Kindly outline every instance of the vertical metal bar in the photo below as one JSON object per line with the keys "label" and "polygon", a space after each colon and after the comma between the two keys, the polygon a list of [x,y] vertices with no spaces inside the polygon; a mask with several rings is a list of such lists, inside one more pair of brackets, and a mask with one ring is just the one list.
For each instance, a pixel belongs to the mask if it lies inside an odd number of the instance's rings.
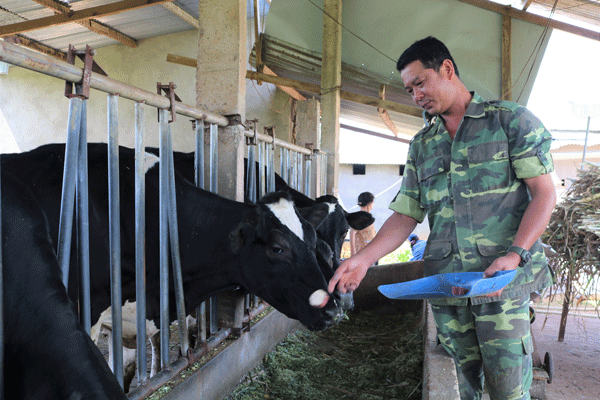
{"label": "vertical metal bar", "polygon": [[246,186],[247,190],[248,198],[251,202],[256,203],[257,199],[256,176],[256,162],[255,157],[256,149],[256,145],[252,143],[248,145],[247,171]]}
{"label": "vertical metal bar", "polygon": [[209,181],[210,188],[209,190],[214,193],[218,193],[218,126],[215,124],[210,124],[210,153],[209,157],[210,167],[210,183]]}
{"label": "vertical metal bar", "polygon": [[[0,177],[0,382],[4,382],[5,368],[4,364],[5,344],[4,309],[4,273],[3,256],[2,247],[3,249],[2,220],[1,216],[2,214],[2,195],[1,191],[2,185]],[[4,400],[4,383],[3,386],[0,390],[0,400]],[[1,170],[0,175],[1,177]]]}
{"label": "vertical metal bar", "polygon": [[286,179],[289,184],[293,189],[297,189],[294,177],[295,177],[295,161],[294,152],[288,149],[286,149],[287,155],[288,173]]}
{"label": "vertical metal bar", "polygon": [[[588,139],[589,133],[590,128],[591,116],[588,116],[587,126],[586,133],[585,141],[584,146],[583,152],[582,163],[585,163],[586,154],[587,150]],[[583,169],[583,165],[582,165],[582,169]]]}
{"label": "vertical metal bar", "polygon": [[147,382],[148,376],[146,365],[147,361],[146,348],[147,335],[146,334],[146,275],[145,264],[146,260],[145,255],[145,171],[145,135],[144,112],[143,104],[138,102],[135,105],[135,238],[136,248],[135,259],[136,281],[136,318],[137,340],[137,369],[138,381],[141,383]]}
{"label": "vertical metal bar", "polygon": [[280,147],[279,152],[280,158],[279,156],[280,164],[280,175],[284,180],[286,179],[285,168],[285,152],[283,147]]}
{"label": "vertical metal bar", "polygon": [[[204,130],[205,132],[204,120],[196,120],[195,131],[196,142],[195,161],[195,185],[203,189],[205,188],[204,181]],[[196,314],[198,330],[198,342],[203,342],[207,340],[206,325],[206,302],[202,302],[196,309]]]}
{"label": "vertical metal bar", "polygon": [[195,159],[195,182],[196,186],[204,189],[204,120],[196,120],[195,131],[196,142]]}
{"label": "vertical metal bar", "polygon": [[286,149],[285,148],[281,148],[281,156],[282,154],[281,163],[281,175],[282,179],[288,182],[288,153]]}
{"label": "vertical metal bar", "polygon": [[118,95],[109,94],[107,103],[108,113],[108,164],[109,192],[109,216],[111,285],[112,332],[113,356],[113,371],[119,383],[123,386],[122,319],[121,267],[120,219],[119,176],[118,120]]}
{"label": "vertical metal bar", "polygon": [[[211,124],[210,127],[210,191],[217,194],[218,188],[218,126],[215,124]],[[216,333],[218,329],[217,312],[217,297],[213,297],[209,299],[209,316],[210,320],[209,329],[210,334]]]}
{"label": "vertical metal bar", "polygon": [[71,245],[76,181],[76,169],[79,138],[78,138],[81,126],[81,112],[83,99],[72,97],[69,103],[68,129],[65,150],[65,154],[62,191],[57,254],[59,263],[63,276],[63,283],[68,290],[70,254]]}
{"label": "vertical metal bar", "polygon": [[275,145],[271,144],[268,148],[268,177],[267,192],[271,192],[275,191],[275,166],[274,162],[275,156]]}
{"label": "vertical metal bar", "polygon": [[258,144],[258,148],[259,154],[258,153],[259,164],[258,185],[259,191],[258,189],[259,198],[261,198],[265,195],[266,191],[266,176],[265,172],[266,162],[265,143],[261,141]]}
{"label": "vertical metal bar", "polygon": [[304,156],[301,152],[296,152],[297,164],[297,172],[296,176],[297,182],[297,188],[299,191],[303,191],[303,161]]}
{"label": "vertical metal bar", "polygon": [[307,156],[305,162],[305,177],[304,190],[304,194],[308,196],[309,197],[311,197],[311,190],[312,184],[311,180],[312,172],[312,158],[311,156]]}
{"label": "vertical metal bar", "polygon": [[80,276],[80,320],[83,327],[88,334],[90,334],[91,328],[91,309],[90,286],[90,264],[89,241],[89,218],[88,189],[89,185],[88,178],[88,163],[87,132],[87,100],[83,100],[80,123],[80,130],[78,147],[77,176],[77,184],[76,188],[77,198],[78,250],[79,254]]}
{"label": "vertical metal bar", "polygon": [[169,197],[168,192],[169,185],[168,178],[168,157],[166,153],[167,149],[168,111],[160,108],[159,113],[159,146],[160,150],[159,179],[159,242],[160,248],[159,263],[160,332],[160,339],[161,369],[166,369],[169,364],[169,327],[170,323],[169,312],[169,278],[168,269],[169,265],[168,236],[168,214],[167,210]]}
{"label": "vertical metal bar", "polygon": [[173,271],[174,286],[178,323],[181,355],[186,356],[189,349],[189,343],[184,296],[183,282],[180,252],[178,224],[177,217],[177,206],[172,143],[170,125],[169,123],[167,126],[167,136],[166,140],[168,161],[167,167],[168,171],[169,185],[168,196],[169,194],[168,211],[169,233],[171,248],[171,255]]}

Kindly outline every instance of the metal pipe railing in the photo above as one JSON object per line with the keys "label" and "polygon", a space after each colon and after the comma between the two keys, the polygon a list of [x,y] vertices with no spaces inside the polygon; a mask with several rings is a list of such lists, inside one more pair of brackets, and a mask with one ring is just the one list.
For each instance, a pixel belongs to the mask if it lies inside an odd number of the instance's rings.
{"label": "metal pipe railing", "polygon": [[[47,55],[23,48],[5,41],[0,41],[0,60],[4,62],[71,82],[81,82],[83,78],[83,69],[79,67]],[[111,94],[117,94],[121,97],[138,102],[144,101],[147,105],[156,107],[160,109],[169,109],[171,106],[169,98],[127,84],[93,72],[90,79],[90,87]],[[219,126],[228,126],[228,118],[176,101],[174,107],[175,113],[196,119],[201,119]]]}
{"label": "metal pipe railing", "polygon": [[[3,243],[2,230],[2,200],[1,202],[2,195],[1,191],[2,185],[0,177],[0,382],[4,382],[5,370],[4,360],[5,346],[4,311],[4,272],[2,244]],[[4,384],[2,389],[0,389],[0,400],[4,400],[5,397],[4,392]],[[0,171],[0,175],[1,177],[1,169]]]}
{"label": "metal pipe railing", "polygon": [[136,250],[135,254],[136,286],[136,303],[137,359],[137,368],[138,382],[143,384],[148,380],[148,375],[146,365],[147,360],[146,351],[146,342],[147,338],[146,329],[146,289],[145,285],[146,279],[145,228],[146,224],[145,213],[145,137],[144,111],[143,104],[138,102],[135,105],[135,236]]}
{"label": "metal pipe railing", "polygon": [[82,107],[78,149],[76,194],[77,198],[77,209],[78,243],[79,265],[81,273],[79,278],[80,298],[82,306],[80,309],[80,320],[83,327],[88,334],[90,334],[91,328],[91,311],[90,270],[89,219],[88,173],[87,146],[87,100],[83,100]]}
{"label": "metal pipe railing", "polygon": [[118,95],[109,95],[107,103],[108,119],[108,159],[109,227],[110,237],[109,241],[110,251],[111,285],[111,304],[113,359],[113,371],[119,383],[123,386],[123,359],[122,348],[123,342],[122,333],[122,311],[121,258],[120,211],[119,154],[118,141]]}
{"label": "metal pipe railing", "polygon": [[67,136],[66,140],[62,191],[61,194],[61,203],[57,253],[58,260],[62,273],[63,283],[66,288],[68,288],[70,257],[75,196],[79,137],[81,126],[81,118],[83,103],[81,98],[70,98],[69,107]]}
{"label": "metal pipe railing", "polygon": [[[205,126],[203,120],[195,120],[195,134],[196,146],[194,158],[195,172],[195,185],[203,189],[205,186],[205,170],[204,165],[205,161],[204,154],[204,142]],[[198,342],[203,342],[207,340],[206,313],[206,302],[202,302],[196,309]]]}

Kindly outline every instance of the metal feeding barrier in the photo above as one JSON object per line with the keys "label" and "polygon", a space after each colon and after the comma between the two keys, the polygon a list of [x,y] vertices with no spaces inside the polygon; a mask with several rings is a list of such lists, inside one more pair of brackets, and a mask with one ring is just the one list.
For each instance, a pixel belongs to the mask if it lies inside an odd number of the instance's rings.
{"label": "metal feeding barrier", "polygon": [[[206,188],[205,176],[209,177],[208,190],[218,193],[218,142],[219,128],[229,126],[229,119],[180,102],[175,94],[175,84],[157,85],[157,94],[109,78],[93,60],[94,51],[88,47],[82,52],[70,47],[68,63],[0,40],[0,59],[4,62],[66,81],[65,95],[70,98],[66,141],[63,185],[57,255],[63,274],[63,283],[68,287],[72,229],[77,229],[78,252],[80,320],[88,335],[92,326],[90,289],[87,151],[87,100],[91,89],[107,92],[107,142],[108,154],[110,251],[113,370],[119,382],[123,387],[121,259],[119,180],[119,98],[134,101],[135,139],[135,255],[137,331],[137,370],[138,386],[128,394],[131,399],[143,398],[187,367],[192,360],[196,360],[227,338],[233,330],[218,327],[216,297],[197,307],[198,339],[195,348],[189,348],[179,250],[173,150],[171,126],[178,114],[191,118],[196,142],[194,162],[196,186]],[[279,147],[280,175],[293,188],[313,198],[321,194],[311,190],[313,180],[324,180],[326,176],[326,158],[320,151],[298,146],[275,138],[273,127],[265,127],[265,133],[257,133],[256,119],[245,132],[247,164],[245,190],[250,201],[255,202],[266,193],[275,190],[275,154]],[[157,107],[159,115],[159,165],[160,285],[160,351],[162,372],[152,379],[148,378],[146,350],[145,225],[145,137],[144,112],[147,107]],[[189,355],[169,362],[169,266],[172,264],[181,355]],[[266,308],[255,296],[252,303],[247,296],[243,320],[247,322]],[[0,317],[0,353],[4,350],[3,319]],[[83,69],[74,65],[75,56],[85,62]],[[6,367],[0,354],[0,379]],[[205,142],[209,143],[207,164],[205,158]],[[2,266],[0,257],[0,284],[2,284]],[[76,225],[72,224],[74,213]]]}

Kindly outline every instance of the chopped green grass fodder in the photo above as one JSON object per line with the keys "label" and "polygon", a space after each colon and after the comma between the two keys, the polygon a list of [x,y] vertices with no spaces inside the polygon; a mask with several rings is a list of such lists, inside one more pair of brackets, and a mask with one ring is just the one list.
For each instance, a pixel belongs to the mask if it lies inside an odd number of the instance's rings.
{"label": "chopped green grass fodder", "polygon": [[422,395],[421,383],[422,373],[422,341],[421,314],[389,315],[383,316],[366,312],[357,314],[349,314],[349,319],[323,332],[310,332],[303,330],[290,334],[271,352],[264,357],[263,362],[247,375],[233,393],[227,396],[226,400],[288,399],[293,400],[330,400],[346,399],[369,400],[420,399]]}

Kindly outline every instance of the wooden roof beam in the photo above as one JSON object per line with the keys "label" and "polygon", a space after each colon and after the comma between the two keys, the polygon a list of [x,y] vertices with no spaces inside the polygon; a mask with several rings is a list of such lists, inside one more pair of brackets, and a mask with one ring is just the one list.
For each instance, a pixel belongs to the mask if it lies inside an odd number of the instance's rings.
{"label": "wooden roof beam", "polygon": [[553,29],[557,29],[598,41],[600,41],[600,32],[595,31],[545,17],[534,14],[487,0],[458,0],[462,2],[507,16],[542,26],[547,26]]}
{"label": "wooden roof beam", "polygon": [[67,60],[67,53],[46,45],[38,41],[31,39],[19,34],[16,35],[4,37],[4,41],[23,46],[42,53],[48,55],[52,56],[58,59],[65,61]]}
{"label": "wooden roof beam", "polygon": [[[397,137],[399,132],[399,130],[395,125],[389,116],[386,109],[378,108],[377,109],[378,114],[384,123],[391,132]],[[379,98],[385,101],[385,94],[386,86],[381,84],[379,92]]]}
{"label": "wooden roof beam", "polygon": [[[139,42],[135,39],[130,37],[94,19],[90,19],[77,22],[79,24],[85,27],[92,32],[103,35],[116,40],[130,47],[137,47]],[[46,7],[51,9],[60,14],[67,14],[72,12],[71,8],[55,0],[32,0],[35,2]]]}
{"label": "wooden roof beam", "polygon": [[0,26],[0,36],[11,35],[28,31],[62,25],[77,22],[96,17],[103,17],[141,8],[173,1],[174,0],[123,0],[118,2],[89,8],[84,10],[72,11],[68,13],[35,19],[2,26]]}
{"label": "wooden roof beam", "polygon": [[162,4],[162,8],[163,7],[168,10],[175,15],[189,24],[193,26],[197,29],[200,29],[199,21],[185,10],[173,3],[168,2]]}
{"label": "wooden roof beam", "polygon": [[[195,68],[197,67],[197,60],[192,58],[174,55],[172,54],[167,54],[167,62],[177,63],[178,64],[188,66]],[[296,90],[290,87],[279,85],[275,85],[280,89],[296,100],[301,101],[306,100],[306,98]],[[270,68],[263,64],[263,73],[272,76],[278,76]]]}

